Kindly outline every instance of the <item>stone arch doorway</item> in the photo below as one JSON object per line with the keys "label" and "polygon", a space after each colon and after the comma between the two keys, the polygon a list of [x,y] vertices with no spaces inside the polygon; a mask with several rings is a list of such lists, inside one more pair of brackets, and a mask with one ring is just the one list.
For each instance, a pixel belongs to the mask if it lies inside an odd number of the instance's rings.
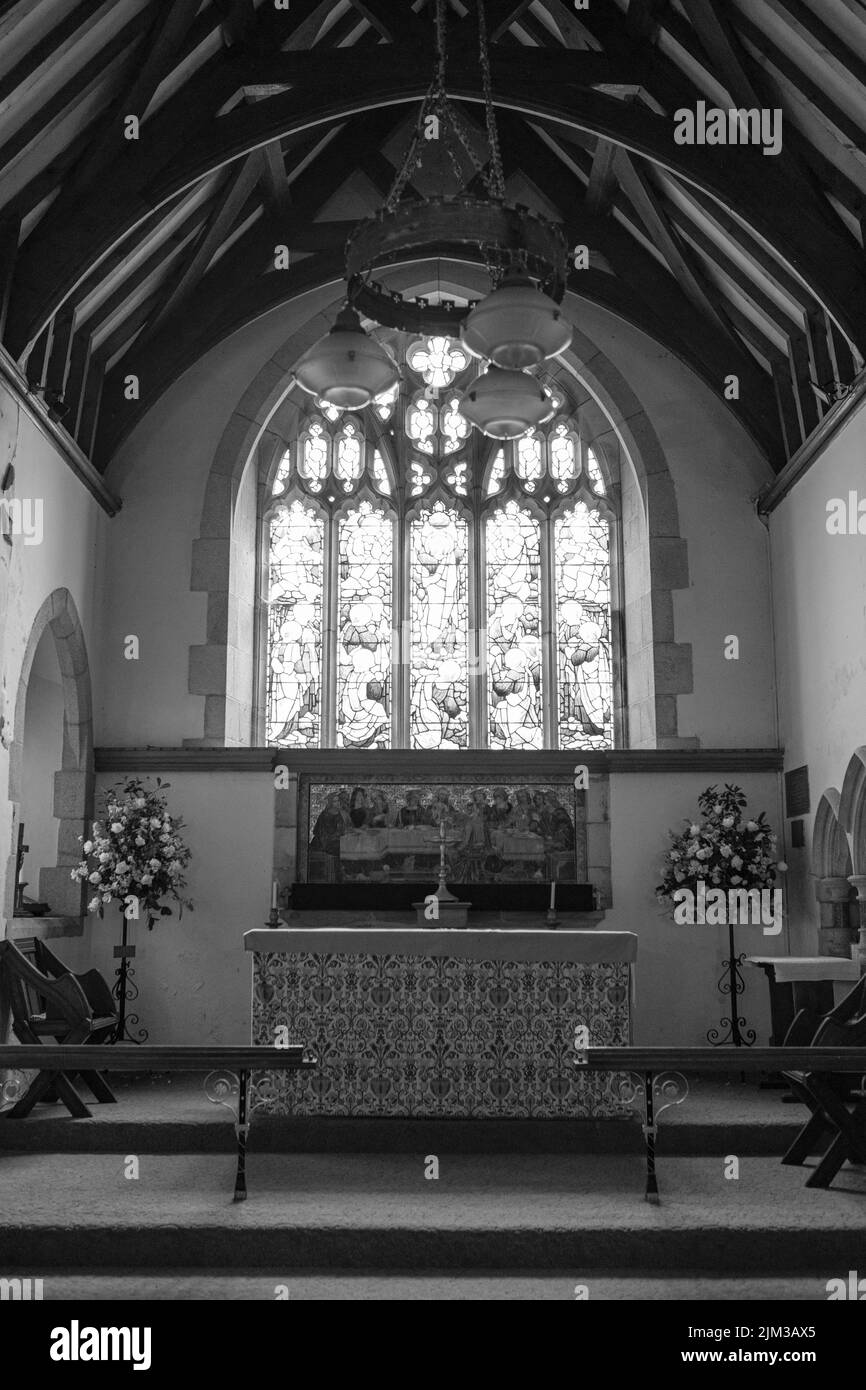
{"label": "stone arch doorway", "polygon": [[84,832],[92,807],[93,779],[93,733],[90,671],[83,631],[72,595],[65,589],[57,589],[44,601],[33,623],[23,658],[16,697],[13,740],[10,749],[9,798],[12,805],[12,834],[3,907],[7,921],[13,917],[17,871],[18,826],[25,820],[25,842],[32,826],[34,843],[30,859],[27,897],[48,903],[53,916],[81,917],[83,908],[83,887],[71,879],[71,868],[80,860],[79,836]]}
{"label": "stone arch doorway", "polygon": [[819,908],[819,950],[822,955],[848,957],[859,926],[859,916],[856,891],[850,880],[853,870],[852,859],[841,813],[841,798],[837,788],[829,788],[822,796],[816,812],[813,835],[811,872],[815,880],[815,893]]}

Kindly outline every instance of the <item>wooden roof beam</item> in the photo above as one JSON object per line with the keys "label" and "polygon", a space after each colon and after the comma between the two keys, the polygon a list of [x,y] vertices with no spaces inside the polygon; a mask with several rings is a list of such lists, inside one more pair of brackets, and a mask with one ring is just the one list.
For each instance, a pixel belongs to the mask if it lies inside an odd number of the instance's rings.
{"label": "wooden roof beam", "polygon": [[434,33],[432,21],[425,24],[413,11],[408,0],[351,0],[352,7],[386,40],[392,43],[403,42],[428,55],[432,66],[434,51],[433,43]]}
{"label": "wooden roof beam", "polygon": [[589,182],[586,192],[586,203],[588,210],[597,215],[603,216],[609,209],[617,186],[617,176],[615,166],[616,156],[618,148],[613,142],[599,138],[593,156]]}
{"label": "wooden roof beam", "polygon": [[237,221],[260,178],[261,162],[257,151],[243,161],[238,168],[233,166],[229,171],[222,187],[211,206],[207,222],[180,271],[167,291],[154,317],[147,325],[146,336],[150,337],[158,324],[181,305],[204,274],[215,254]]}
{"label": "wooden roof beam", "polygon": [[[158,143],[133,164],[119,167],[110,208],[84,200],[73,225],[50,214],[24,246],[10,310],[10,329],[14,349],[21,353],[90,266],[142,220],[153,207],[211,171],[271,140],[393,105],[415,104],[425,89],[418,80],[399,77],[395,82],[346,92],[297,90],[230,112],[198,140],[190,140],[165,162],[165,150]],[[755,148],[738,147],[735,168],[726,148],[677,145],[672,121],[592,90],[584,93],[578,103],[562,104],[554,94],[530,84],[496,90],[498,109],[515,111],[555,130],[581,128],[626,146],[719,198],[778,249],[779,256],[816,287],[816,292],[852,339],[866,341],[866,283],[861,250],[852,239],[819,220],[806,200],[799,200],[795,219],[788,213],[789,184]],[[478,77],[450,93],[456,100],[483,101]]]}

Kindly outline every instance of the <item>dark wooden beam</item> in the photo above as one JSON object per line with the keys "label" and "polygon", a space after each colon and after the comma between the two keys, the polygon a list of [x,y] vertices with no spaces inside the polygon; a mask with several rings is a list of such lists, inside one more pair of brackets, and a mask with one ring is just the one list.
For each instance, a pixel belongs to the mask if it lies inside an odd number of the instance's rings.
{"label": "dark wooden beam", "polygon": [[[425,23],[412,10],[408,0],[351,0],[352,7],[384,38],[390,42],[405,42],[415,47],[420,54],[427,52],[428,60],[432,61],[434,31],[431,18]],[[453,14],[449,17],[453,23]]]}
{"label": "dark wooden beam", "polygon": [[590,177],[586,193],[586,203],[588,210],[597,215],[604,215],[609,209],[617,184],[615,161],[618,148],[613,142],[599,138],[594,152]]}
{"label": "dark wooden beam", "polygon": [[126,24],[85,63],[75,70],[74,74],[52,95],[39,108],[0,148],[0,169],[4,168],[23,153],[28,147],[45,138],[60,122],[65,115],[85,98],[91,90],[103,80],[106,72],[116,59],[138,39],[146,27],[146,18],[140,12]]}
{"label": "dark wooden beam", "polygon": [[828,64],[846,82],[853,82],[862,90],[866,85],[866,61],[852,50],[833,28],[819,17],[820,12],[807,5],[801,0],[764,0],[764,4],[781,18],[787,27],[811,49],[820,53],[822,61]]}
{"label": "dark wooden beam", "polygon": [[146,331],[146,336],[150,335],[159,323],[182,303],[202,277],[213,257],[233,227],[259,180],[260,174],[260,162],[257,154],[253,154],[236,166],[232,166],[211,206],[206,226],[193,245],[178,274],[174,277],[157,312],[149,322]]}
{"label": "dark wooden beam", "polygon": [[161,0],[157,16],[142,45],[141,59],[131,82],[113,107],[106,120],[104,135],[92,148],[75,173],[75,189],[80,190],[90,185],[128,141],[124,139],[124,118],[129,115],[136,116],[142,123],[155,92],[176,62],[179,48],[199,9],[199,0]]}
{"label": "dark wooden beam", "polygon": [[[749,147],[737,147],[735,163],[725,148],[677,146],[670,121],[594,91],[585,92],[576,110],[565,108],[549,92],[498,91],[498,106],[532,118],[553,130],[581,128],[623,144],[718,197],[772,244],[791,267],[816,286],[816,292],[852,338],[866,341],[866,280],[861,249],[815,217],[808,206],[798,203],[797,218],[790,217],[787,200],[790,184],[775,173],[771,161]],[[317,101],[307,92],[290,92],[229,113],[200,141],[192,141],[159,169],[144,161],[148,179],[142,189],[143,170],[119,169],[111,209],[83,204],[73,232],[50,215],[24,247],[10,310],[10,336],[19,353],[24,351],[50,309],[60,304],[89,266],[148,214],[152,207],[211,170],[276,138],[388,105],[415,103],[424,92],[418,81],[399,80],[398,84],[349,94],[324,92]],[[451,93],[456,99],[478,102],[482,96],[477,79],[474,85]]]}
{"label": "dark wooden beam", "polygon": [[13,216],[0,217],[0,343],[4,336],[13,276],[17,257],[20,232],[20,218]]}
{"label": "dark wooden beam", "polygon": [[739,343],[730,325],[705,282],[699,268],[693,261],[671,223],[648,173],[634,160],[619,150],[616,161],[616,170],[624,192],[633,204],[657,248],[661,253],[671,272],[697,309],[728,338]]}
{"label": "dark wooden beam", "polygon": [[730,23],[715,0],[691,0],[687,11],[689,20],[693,26],[712,64],[714,74],[724,85],[735,106],[747,108],[761,107],[762,103],[747,74],[741,60],[739,43]]}
{"label": "dark wooden beam", "polygon": [[[384,80],[418,62],[418,50],[403,44],[379,44],[371,46],[360,44],[341,49],[320,48],[310,51],[278,52],[243,62],[238,69],[244,89],[253,94],[273,95],[276,89],[301,83],[312,86],[328,83]],[[612,59],[606,55],[587,51],[576,52],[560,48],[537,48],[516,45],[495,47],[491,53],[491,71],[493,83],[529,80],[579,87],[599,86],[631,88],[642,85],[650,66],[646,57],[632,54],[626,59]],[[469,77],[478,70],[477,53],[468,45],[457,49],[447,60],[451,80]]]}
{"label": "dark wooden beam", "polygon": [[484,0],[485,8],[485,15],[488,38],[491,43],[498,43],[508,32],[512,25],[521,19],[530,8],[532,0]]}

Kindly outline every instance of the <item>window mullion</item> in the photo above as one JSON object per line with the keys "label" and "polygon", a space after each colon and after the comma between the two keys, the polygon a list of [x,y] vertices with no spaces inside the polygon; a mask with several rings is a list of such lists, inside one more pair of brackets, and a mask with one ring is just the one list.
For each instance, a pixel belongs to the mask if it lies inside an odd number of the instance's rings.
{"label": "window mullion", "polygon": [[329,516],[325,531],[325,552],[324,556],[325,590],[323,610],[322,659],[322,702],[320,728],[320,748],[332,748],[336,746],[337,645],[338,637],[338,565],[339,561],[338,522],[334,516]]}
{"label": "window mullion", "polygon": [[554,557],[554,518],[548,513],[542,524],[543,543],[541,547],[541,614],[542,666],[542,712],[543,744],[545,748],[554,749],[558,747],[557,666],[555,570]]}

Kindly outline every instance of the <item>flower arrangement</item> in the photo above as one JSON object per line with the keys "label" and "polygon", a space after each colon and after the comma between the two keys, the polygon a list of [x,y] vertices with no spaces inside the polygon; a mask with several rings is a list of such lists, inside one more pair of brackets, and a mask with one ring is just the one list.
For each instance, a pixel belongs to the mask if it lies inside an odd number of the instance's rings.
{"label": "flower arrangement", "polygon": [[727,784],[721,792],[716,786],[708,787],[698,798],[701,814],[700,823],[686,822],[687,829],[679,834],[670,830],[671,844],[666,853],[662,870],[663,878],[656,891],[659,902],[670,900],[677,889],[687,888],[695,892],[698,882],[725,890],[732,888],[752,889],[768,887],[774,883],[777,874],[788,869],[784,862],[775,858],[776,837],[768,826],[765,813],[744,821],[747,803],[741,788]]}
{"label": "flower arrangement", "polygon": [[123,910],[131,907],[130,899],[135,899],[138,911],[126,912],[127,916],[147,915],[148,929],[152,929],[156,916],[173,916],[173,909],[161,901],[166,897],[175,899],[181,917],[184,906],[193,911],[193,903],[184,897],[185,871],[192,855],[182,838],[183,821],[169,813],[164,793],[171,786],[158,778],[154,789],[135,779],[115,786],[105,794],[105,820],[93,822],[91,838],[80,837],[84,857],[72,873],[73,879],[86,883],[95,891],[87,909],[103,916],[105,905],[115,900]]}

